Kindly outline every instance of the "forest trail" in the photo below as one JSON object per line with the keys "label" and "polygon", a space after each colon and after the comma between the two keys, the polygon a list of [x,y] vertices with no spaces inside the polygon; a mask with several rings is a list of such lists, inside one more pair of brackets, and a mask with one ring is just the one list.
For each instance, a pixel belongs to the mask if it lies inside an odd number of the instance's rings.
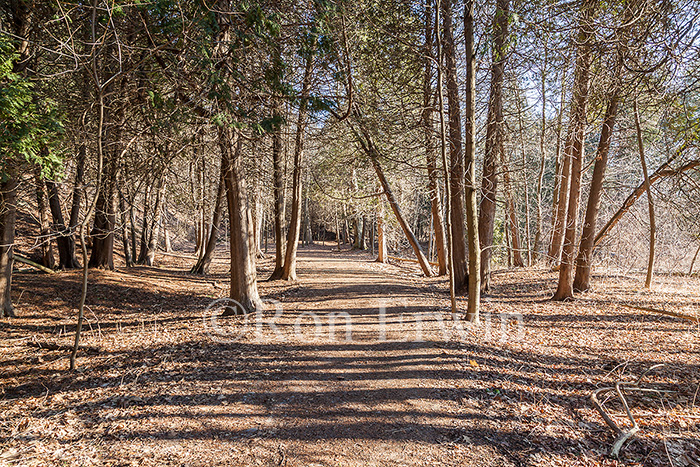
{"label": "forest trail", "polygon": [[435,319],[442,300],[437,300],[435,286],[418,279],[418,273],[393,266],[374,263],[363,254],[339,253],[330,248],[314,247],[300,250],[299,267],[300,283],[284,294],[283,317],[275,321],[278,333],[265,321],[265,341],[282,341],[286,345],[282,353],[261,358],[263,378],[251,382],[244,401],[251,411],[242,421],[238,431],[254,439],[258,447],[247,452],[245,463],[253,463],[263,446],[273,462],[276,454],[285,465],[466,465],[491,465],[502,456],[490,446],[472,446],[470,430],[474,427],[460,406],[459,379],[463,378],[463,359],[448,357],[443,344],[449,340],[449,323]]}
{"label": "forest trail", "polygon": [[[682,452],[697,451],[700,407],[693,397],[700,383],[700,353],[696,326],[672,318],[635,312],[613,305],[616,300],[634,300],[652,306],[682,307],[700,301],[700,279],[661,277],[655,293],[640,295],[637,278],[599,277],[599,291],[571,303],[551,302],[556,274],[535,269],[502,271],[494,276],[494,293],[483,300],[484,323],[458,331],[448,313],[446,278],[424,278],[416,265],[378,264],[368,254],[319,245],[299,249],[298,283],[260,281],[261,295],[269,304],[261,316],[221,318],[209,305],[227,295],[227,259],[219,258],[207,278],[186,273],[190,259],[167,255],[156,268],[139,267],[91,272],[88,317],[78,373],[66,373],[67,353],[45,344],[70,345],[80,281],[79,271],[56,274],[51,279],[29,272],[16,273],[20,319],[0,321],[0,464],[8,465],[213,466],[433,466],[608,465],[605,455],[613,437],[588,401],[591,390],[640,373],[659,362],[667,365],[647,377],[650,385],[675,391],[667,402],[636,401],[635,409],[649,414],[663,409],[664,417],[643,419],[643,430],[627,450],[630,459],[646,456],[649,465],[666,465],[666,447]],[[273,266],[269,256],[260,264],[259,277],[265,278]],[[675,437],[658,442],[672,423]],[[282,305],[278,316],[272,300]]]}

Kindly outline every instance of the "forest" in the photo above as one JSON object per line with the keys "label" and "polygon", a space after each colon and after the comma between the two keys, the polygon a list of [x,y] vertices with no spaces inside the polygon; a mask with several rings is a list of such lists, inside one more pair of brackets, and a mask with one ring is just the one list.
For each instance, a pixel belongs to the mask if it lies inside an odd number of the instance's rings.
{"label": "forest", "polygon": [[0,0],[0,466],[244,466],[700,466],[700,2],[693,0]]}

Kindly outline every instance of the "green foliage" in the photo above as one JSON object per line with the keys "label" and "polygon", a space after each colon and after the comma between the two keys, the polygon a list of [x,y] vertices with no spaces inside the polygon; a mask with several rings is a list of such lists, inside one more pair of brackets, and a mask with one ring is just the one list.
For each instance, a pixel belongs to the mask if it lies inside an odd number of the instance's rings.
{"label": "green foliage", "polygon": [[0,169],[0,178],[5,179],[10,171],[23,162],[39,164],[45,177],[56,173],[61,164],[61,159],[56,151],[51,150],[53,145],[63,132],[63,127],[55,102],[45,97],[39,99],[32,83],[26,79],[13,72],[14,65],[18,59],[13,43],[0,35],[0,151],[2,158]]}

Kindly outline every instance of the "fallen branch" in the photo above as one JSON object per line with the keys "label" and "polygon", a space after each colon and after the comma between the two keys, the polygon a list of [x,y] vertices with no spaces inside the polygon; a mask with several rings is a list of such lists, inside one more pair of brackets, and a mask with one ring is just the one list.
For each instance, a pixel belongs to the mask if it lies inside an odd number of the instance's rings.
{"label": "fallen branch", "polygon": [[21,263],[25,264],[41,271],[48,274],[55,274],[56,271],[39,264],[31,260],[16,253],[14,253],[13,256],[15,260]]}
{"label": "fallen branch", "polygon": [[700,316],[695,316],[678,312],[670,311],[663,309],[657,309],[653,308],[634,305],[622,304],[617,304],[621,306],[632,309],[650,312],[659,314],[678,318],[690,321],[700,324]]}
{"label": "fallen branch", "polygon": [[[640,388],[639,384],[644,377],[651,371],[664,365],[658,364],[651,367],[640,376],[636,381],[632,382],[619,381],[612,387],[599,388],[590,395],[590,400],[605,422],[618,436],[612,445],[609,456],[617,458],[624,443],[633,437],[640,429],[630,409],[626,399],[623,393],[623,389],[627,391],[650,392],[660,394],[669,391],[662,391],[646,388]],[[599,395],[614,391],[624,407],[626,414],[632,425],[630,429],[626,431],[621,428],[615,423],[610,415],[604,408],[599,399]]]}

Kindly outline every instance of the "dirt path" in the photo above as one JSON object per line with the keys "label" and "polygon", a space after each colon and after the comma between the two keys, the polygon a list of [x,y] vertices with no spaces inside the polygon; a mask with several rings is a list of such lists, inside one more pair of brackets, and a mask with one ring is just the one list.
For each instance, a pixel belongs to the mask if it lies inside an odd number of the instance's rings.
{"label": "dirt path", "polygon": [[[227,411],[241,409],[248,415],[239,421],[236,434],[251,439],[237,463],[285,464],[290,466],[330,465],[504,465],[509,463],[491,448],[470,446],[468,434],[471,423],[461,409],[455,389],[461,376],[459,359],[448,359],[440,341],[449,339],[431,314],[439,309],[434,285],[417,279],[412,272],[370,262],[364,255],[352,257],[324,248],[301,251],[299,267],[301,283],[280,297],[284,313],[274,321],[270,312],[263,317],[263,337],[250,329],[245,342],[258,346],[256,355],[261,365],[259,379],[247,379],[244,397],[234,397],[242,380],[222,385],[222,393],[233,392]],[[443,323],[447,333],[451,324]]]}
{"label": "dirt path", "polygon": [[[700,404],[692,395],[700,385],[700,347],[696,329],[678,320],[629,312],[612,305],[612,298],[637,296],[631,284],[608,278],[603,291],[570,303],[552,303],[553,275],[534,270],[505,272],[494,277],[495,293],[484,300],[485,323],[459,330],[446,312],[445,278],[423,278],[416,269],[373,263],[367,255],[320,246],[300,250],[299,283],[259,283],[269,310],[245,323],[237,318],[221,318],[206,306],[225,296],[226,262],[218,261],[213,275],[204,279],[184,273],[187,265],[177,258],[165,258],[160,267],[92,273],[89,322],[85,343],[96,351],[81,353],[81,373],[66,374],[65,352],[36,347],[35,343],[69,344],[79,273],[63,273],[49,281],[37,275],[17,274],[17,290],[22,319],[0,322],[0,389],[0,465],[187,465],[348,466],[615,465],[605,455],[613,437],[586,400],[590,391],[662,362],[668,366],[649,377],[649,384],[677,391],[665,402],[635,401],[635,410],[664,415],[642,419],[643,431],[625,452],[627,461],[666,466],[669,454],[677,460],[700,458],[699,428]],[[647,301],[674,299],[680,304],[698,302],[699,284],[668,279]],[[263,263],[262,278],[270,268],[269,260]],[[275,300],[283,310],[276,316]]]}

